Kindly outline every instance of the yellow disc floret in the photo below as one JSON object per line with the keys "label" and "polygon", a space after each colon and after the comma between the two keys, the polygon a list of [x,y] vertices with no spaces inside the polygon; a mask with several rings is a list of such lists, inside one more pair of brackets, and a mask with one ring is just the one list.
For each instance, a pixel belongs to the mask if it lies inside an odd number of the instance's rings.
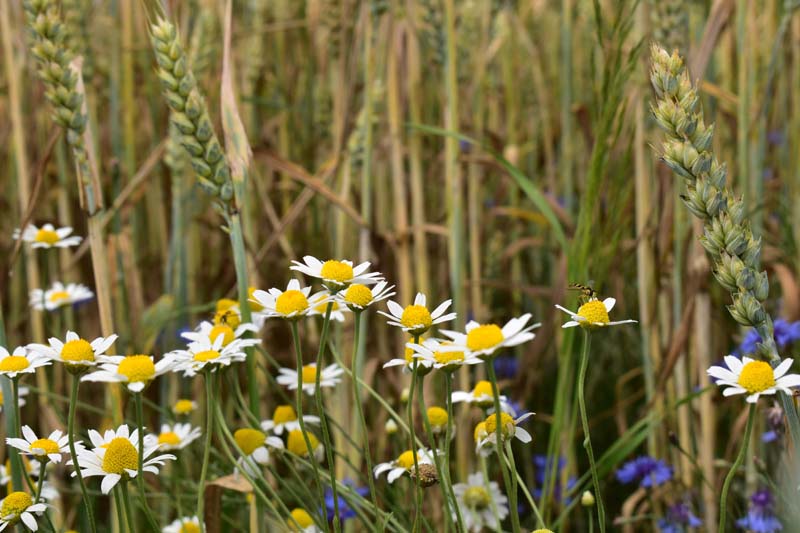
{"label": "yellow disc floret", "polygon": [[216,306],[216,311],[218,312],[225,311],[233,307],[238,305],[238,301],[228,298],[222,298],[217,301]]}
{"label": "yellow disc floret", "polygon": [[278,297],[275,302],[275,310],[280,314],[288,317],[301,314],[307,310],[309,306],[309,303],[304,293],[298,290],[287,290]]}
{"label": "yellow disc floret", "polygon": [[495,324],[479,325],[468,332],[466,342],[469,349],[473,351],[489,350],[500,344],[504,339],[501,328]]}
{"label": "yellow disc floret", "polygon": [[163,432],[158,435],[158,444],[169,446],[177,446],[181,443],[181,439],[175,432],[171,431],[166,431],[168,432]]}
{"label": "yellow disc floret", "polygon": [[287,519],[287,524],[291,531],[297,531],[298,526],[304,529],[314,525],[312,517],[304,509],[296,508],[291,511],[291,519]]}
{"label": "yellow disc floret", "polygon": [[[40,455],[59,454],[59,448],[58,443],[52,440],[47,438],[38,439],[31,443],[30,448],[34,455]],[[37,453],[33,450],[42,450],[42,453]]]}
{"label": "yellow disc floret", "polygon": [[432,406],[427,409],[427,414],[430,424],[434,428],[441,428],[446,426],[448,419],[448,415],[446,410],[440,407],[436,406]]}
{"label": "yellow disc floret", "polygon": [[238,446],[246,455],[250,455],[258,448],[264,445],[266,439],[266,435],[262,431],[248,428],[238,429],[234,434],[234,438]]}
{"label": "yellow disc floret", "polygon": [[456,364],[464,361],[465,357],[463,351],[438,351],[434,353],[434,360],[441,365]]}
{"label": "yellow disc floret", "polygon": [[488,434],[485,422],[480,422],[475,427],[473,436],[476,443],[481,440],[485,438]]}
{"label": "yellow disc floret", "polygon": [[315,384],[316,382],[317,370],[316,365],[311,364],[303,366],[302,371],[302,379],[303,383],[308,384]]}
{"label": "yellow disc floret", "polygon": [[400,320],[401,324],[411,332],[415,334],[420,334],[428,330],[432,324],[432,318],[427,308],[421,305],[410,305],[404,309]]}
{"label": "yellow disc floret", "polygon": [[49,299],[52,303],[56,303],[70,299],[69,298],[69,293],[66,291],[54,291],[49,294]]}
{"label": "yellow disc floret", "polygon": [[152,380],[155,376],[155,366],[152,357],[145,355],[132,355],[126,357],[120,362],[117,370],[118,374],[127,377],[129,382],[142,382],[146,383]]}
{"label": "yellow disc floret", "polygon": [[488,491],[484,487],[478,486],[470,486],[463,492],[463,501],[466,507],[480,511],[488,508],[491,503],[491,497]]}
{"label": "yellow disc floret", "polygon": [[349,286],[345,293],[344,298],[346,303],[352,305],[362,308],[367,307],[372,302],[373,298],[372,290],[362,284],[354,284]]}
{"label": "yellow disc floret", "polygon": [[210,340],[213,342],[221,335],[223,336],[223,346],[226,346],[232,342],[235,338],[235,332],[229,325],[225,324],[217,324],[211,328],[209,335]]}
{"label": "yellow disc floret", "polygon": [[0,372],[18,372],[26,369],[30,364],[28,360],[25,356],[11,355],[0,361]]}
{"label": "yellow disc floret", "polygon": [[407,469],[411,469],[414,465],[414,463],[416,452],[410,450],[406,450],[398,456],[395,462],[398,466]]}
{"label": "yellow disc floret", "polygon": [[[304,456],[308,455],[309,449],[306,445],[302,430],[296,429],[289,432],[287,439],[287,450],[292,453],[299,456]],[[312,451],[317,449],[319,445],[319,441],[313,434],[306,432],[307,437]]]}
{"label": "yellow disc floret", "polygon": [[241,319],[237,310],[232,308],[217,311],[214,316],[213,321],[215,325],[226,325],[232,328],[237,328],[241,323]]}
{"label": "yellow disc floret", "polygon": [[57,243],[60,239],[56,231],[48,229],[42,228],[37,231],[37,232],[34,238],[36,242],[44,243],[52,246]]}
{"label": "yellow disc floret", "polygon": [[220,352],[213,350],[206,350],[195,353],[193,357],[194,360],[200,362],[206,362],[211,361],[220,357]]}
{"label": "yellow disc floret", "polygon": [[[502,411],[501,416],[501,432],[503,436],[507,436],[512,431],[515,426],[515,420],[508,414]],[[490,435],[496,433],[497,429],[497,418],[496,414],[491,414],[485,419],[486,430]]]}
{"label": "yellow disc floret", "polygon": [[[0,513],[9,523],[14,524],[25,510],[33,504],[32,498],[25,492],[17,491],[19,492],[12,492],[4,499],[1,507],[0,508]],[[8,517],[13,517],[9,521]]]}
{"label": "yellow disc floret", "polygon": [[322,265],[320,274],[321,278],[327,281],[331,281],[342,285],[351,281],[354,275],[352,266],[341,261],[333,260],[328,260]]}
{"label": "yellow disc floret", "polygon": [[737,383],[751,394],[762,392],[776,385],[773,368],[767,363],[763,361],[752,361],[744,365],[742,369]]}
{"label": "yellow disc floret", "polygon": [[94,355],[94,351],[90,343],[83,339],[76,339],[65,343],[61,351],[61,358],[65,361],[71,363],[93,362],[95,358]]}
{"label": "yellow disc floret", "polygon": [[122,437],[116,437],[107,444],[103,445],[106,449],[102,462],[102,468],[104,472],[123,475],[127,470],[137,470],[138,466],[138,457],[136,449],[129,439]]}
{"label": "yellow disc floret", "polygon": [[180,533],[200,533],[201,531],[199,525],[191,521],[187,520],[188,521],[183,522],[181,526]]}
{"label": "yellow disc floret", "polygon": [[478,398],[482,396],[487,396],[493,399],[493,391],[491,383],[488,381],[482,380],[478,381],[473,389],[472,393],[475,398]]}
{"label": "yellow disc floret", "polygon": [[273,421],[276,425],[280,424],[284,424],[288,422],[295,422],[298,418],[294,408],[290,405],[280,405],[275,408],[273,415]]}
{"label": "yellow disc floret", "polygon": [[196,408],[196,404],[192,400],[186,399],[180,399],[176,401],[173,407],[173,411],[177,414],[181,415],[185,415],[190,413]]}
{"label": "yellow disc floret", "polygon": [[603,302],[595,299],[587,302],[580,306],[578,310],[577,315],[586,319],[586,324],[582,321],[580,322],[583,327],[591,327],[600,324],[607,324],[610,322],[608,312]]}
{"label": "yellow disc floret", "polygon": [[256,301],[255,302],[254,293],[257,289],[254,287],[248,287],[248,293],[249,303],[251,310],[258,312],[263,311],[264,307]]}

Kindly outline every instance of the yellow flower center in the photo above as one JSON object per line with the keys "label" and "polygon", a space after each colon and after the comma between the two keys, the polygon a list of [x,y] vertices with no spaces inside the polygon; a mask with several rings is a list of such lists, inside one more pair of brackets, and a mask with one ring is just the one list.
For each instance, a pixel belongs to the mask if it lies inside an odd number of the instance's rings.
{"label": "yellow flower center", "polygon": [[263,432],[255,429],[244,428],[237,430],[234,434],[234,438],[238,446],[245,454],[249,456],[258,448],[265,444],[266,436]]}
{"label": "yellow flower center", "polygon": [[302,528],[307,528],[313,525],[313,520],[309,514],[304,509],[296,508],[290,512],[293,520],[287,520],[287,523],[291,531],[296,531],[298,525]]}
{"label": "yellow flower center", "polygon": [[429,421],[432,427],[437,428],[441,428],[447,425],[448,418],[447,411],[443,408],[436,406],[427,408],[427,413]]}
{"label": "yellow flower center", "polygon": [[352,280],[354,274],[352,266],[341,261],[333,260],[327,260],[322,266],[320,274],[323,280],[328,280],[343,284]]}
{"label": "yellow flower center", "polygon": [[225,311],[229,309],[234,306],[238,306],[238,301],[232,299],[226,298],[222,298],[217,301],[216,306],[216,311],[218,312]]}
{"label": "yellow flower center", "polygon": [[233,329],[229,325],[225,324],[216,324],[210,331],[210,339],[213,343],[221,334],[223,337],[223,346],[226,346],[235,339],[235,334]]}
{"label": "yellow flower center", "polygon": [[35,236],[34,240],[37,242],[45,243],[51,246],[58,242],[60,240],[58,235],[56,231],[42,228],[38,230]]}
{"label": "yellow flower center", "polygon": [[432,319],[429,311],[425,306],[417,305],[411,305],[406,307],[403,311],[400,321],[402,325],[412,332],[418,334],[423,332],[430,328],[432,324]]}
{"label": "yellow flower center", "polygon": [[171,431],[159,433],[158,440],[158,444],[162,444],[170,446],[177,446],[181,443],[181,439],[175,432]]}
{"label": "yellow flower center", "polygon": [[437,363],[444,365],[451,363],[455,363],[463,361],[465,359],[463,351],[438,351],[434,353],[434,358]]}
{"label": "yellow flower center", "polygon": [[136,470],[138,467],[138,458],[137,451],[133,444],[127,438],[121,437],[116,437],[107,444],[103,445],[106,449],[102,462],[102,468],[106,473],[121,474],[125,474],[127,470]]}
{"label": "yellow flower center", "polygon": [[585,318],[587,322],[586,326],[589,327],[594,324],[599,323],[604,324],[608,324],[610,320],[605,306],[601,300],[591,300],[580,306],[578,310],[577,315]]}
{"label": "yellow flower center", "polygon": [[29,507],[33,504],[32,499],[26,492],[11,492],[3,501],[2,505],[0,508],[0,514],[4,517],[12,516],[16,518],[10,522],[14,524],[21,514]]}
{"label": "yellow flower center", "polygon": [[[289,432],[287,439],[287,447],[288,451],[296,455],[303,456],[308,455],[309,451],[306,445],[302,431],[298,429]],[[312,451],[318,447],[319,443],[318,439],[313,434],[306,432]]]}
{"label": "yellow flower center", "polygon": [[476,383],[472,393],[474,397],[487,396],[493,398],[493,392],[491,382],[483,380]]}
{"label": "yellow flower center", "polygon": [[411,450],[406,450],[398,456],[395,462],[400,467],[407,469],[407,470],[413,468],[414,464],[414,460],[416,453]]}
{"label": "yellow flower center", "polygon": [[317,370],[315,365],[305,365],[302,369],[302,379],[303,383],[308,384],[315,384],[316,380]]}
{"label": "yellow flower center", "polygon": [[251,310],[258,312],[263,311],[264,307],[260,304],[254,301],[254,293],[257,289],[254,287],[248,287],[248,302],[250,306]]}
{"label": "yellow flower center", "polygon": [[464,491],[463,498],[464,503],[469,509],[482,510],[487,509],[491,503],[491,497],[488,491],[484,487],[478,486],[470,486]]}
{"label": "yellow flower center", "polygon": [[344,296],[346,302],[363,308],[369,305],[373,299],[372,291],[366,286],[362,284],[354,284],[349,286]]}
{"label": "yellow flower center", "polygon": [[4,404],[2,391],[0,391],[0,406],[1,408]]}
{"label": "yellow flower center", "polygon": [[173,410],[176,414],[184,415],[190,413],[194,410],[195,406],[191,400],[185,399],[178,399],[174,405]]}
{"label": "yellow flower center", "polygon": [[29,365],[29,360],[24,356],[9,355],[0,362],[0,372],[17,372],[26,369]]}
{"label": "yellow flower center", "polygon": [[66,291],[53,291],[49,296],[49,300],[53,303],[57,303],[61,301],[68,300],[69,298],[69,293]]}
{"label": "yellow flower center", "polygon": [[241,323],[240,315],[236,310],[228,308],[230,309],[221,310],[216,312],[213,320],[215,325],[226,325],[232,328],[238,327]]}
{"label": "yellow flower center", "polygon": [[118,374],[128,377],[128,381],[133,383],[138,382],[150,382],[155,376],[155,367],[152,357],[145,355],[133,355],[125,357],[120,363],[117,370]]}
{"label": "yellow flower center", "polygon": [[[509,426],[514,427],[515,423],[514,419],[508,414],[502,411],[501,416],[501,432],[504,436],[508,435],[510,431]],[[485,427],[488,434],[494,434],[497,430],[497,418],[496,414],[492,413],[485,419]]]}
{"label": "yellow flower center", "polygon": [[194,523],[195,522],[187,521],[182,523],[180,533],[200,533],[200,529],[199,525]]}
{"label": "yellow flower center", "polygon": [[414,352],[412,348],[406,347],[405,349],[404,356],[406,363],[410,365],[412,363],[414,358],[413,359]]}
{"label": "yellow flower center", "polygon": [[200,362],[207,362],[215,359],[220,357],[220,352],[215,350],[206,350],[199,352],[195,353],[193,357],[194,360]]}
{"label": "yellow flower center", "polygon": [[78,363],[88,361],[94,361],[94,351],[91,346],[90,343],[83,339],[78,339],[66,342],[61,351],[61,358],[66,361]]}
{"label": "yellow flower center", "polygon": [[467,347],[473,351],[487,350],[496,346],[502,342],[504,338],[501,328],[495,324],[487,324],[475,327],[471,331],[467,333]]}
{"label": "yellow flower center", "polygon": [[305,295],[300,290],[287,290],[280,295],[276,300],[275,305],[275,310],[279,313],[286,316],[293,314],[293,313],[298,314],[302,313],[308,309],[309,303]]}
{"label": "yellow flower center", "polygon": [[294,409],[291,405],[280,405],[275,408],[273,415],[273,421],[276,425],[279,424],[284,424],[288,422],[292,422],[298,419],[297,415]]}
{"label": "yellow flower center", "polygon": [[737,383],[744,388],[751,394],[762,392],[776,385],[773,368],[768,363],[761,361],[751,361],[743,366]]}
{"label": "yellow flower center", "polygon": [[487,436],[488,434],[486,427],[486,422],[480,422],[475,427],[473,436],[476,443]]}
{"label": "yellow flower center", "polygon": [[[42,455],[56,454],[59,453],[59,447],[57,443],[50,439],[44,438],[42,439],[38,439],[32,442],[30,446],[31,450],[38,449],[44,450]],[[39,455],[37,454],[34,453],[34,455]]]}

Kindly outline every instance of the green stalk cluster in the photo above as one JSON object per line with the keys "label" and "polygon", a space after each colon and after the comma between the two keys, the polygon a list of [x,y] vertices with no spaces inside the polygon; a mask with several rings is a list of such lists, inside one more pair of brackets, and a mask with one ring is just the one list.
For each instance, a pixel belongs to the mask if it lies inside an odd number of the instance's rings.
{"label": "green stalk cluster", "polygon": [[328,38],[326,44],[329,51],[330,57],[337,57],[341,48],[344,30],[341,21],[341,12],[342,6],[340,0],[327,0],[323,3],[322,12],[322,24],[328,29]]}
{"label": "green stalk cluster", "polygon": [[227,202],[232,200],[234,191],[229,167],[209,116],[206,104],[197,87],[196,81],[188,65],[187,57],[180,43],[175,25],[166,20],[160,19],[151,26],[152,43],[158,65],[157,73],[162,84],[163,93],[172,111],[171,122],[180,133],[180,143],[188,153],[199,184],[206,192]]}
{"label": "green stalk cluster", "polygon": [[85,0],[62,0],[62,12],[66,34],[65,39],[66,48],[83,57],[82,71],[85,79],[91,78],[94,72],[94,64],[90,48],[90,42],[89,33],[90,23],[89,19],[90,9],[89,3]]}
{"label": "green stalk cluster", "polygon": [[686,46],[688,34],[688,6],[686,0],[651,0],[651,7],[650,14],[654,41],[669,50],[683,52]]}
{"label": "green stalk cluster", "polygon": [[[366,105],[362,105],[357,116],[355,126],[348,139],[347,146],[350,158],[351,165],[353,169],[359,168],[363,164],[364,156],[366,149],[365,141],[367,136],[367,130],[375,125],[378,121],[377,113],[373,103],[373,108],[370,113]],[[384,93],[384,87],[380,82],[376,82],[370,89],[372,102],[380,102]]]}
{"label": "green stalk cluster", "polygon": [[446,40],[444,30],[443,10],[438,4],[437,0],[421,0],[422,14],[422,19],[423,25],[421,29],[421,37],[424,45],[432,50],[434,63],[439,66],[444,65],[446,58]]}

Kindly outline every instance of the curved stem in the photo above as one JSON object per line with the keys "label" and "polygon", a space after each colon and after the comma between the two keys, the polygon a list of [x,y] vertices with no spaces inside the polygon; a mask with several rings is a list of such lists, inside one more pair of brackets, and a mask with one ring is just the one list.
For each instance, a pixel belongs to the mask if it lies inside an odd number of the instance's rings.
{"label": "curved stem", "polygon": [[156,533],[160,533],[160,528],[154,518],[147,502],[143,475],[144,449],[144,430],[142,400],[142,393],[134,393],[134,400],[136,412],[136,418],[138,433],[138,471],[136,481],[139,494],[144,512],[151,529]]}
{"label": "curved stem", "polygon": [[209,369],[204,371],[206,399],[206,432],[205,436],[200,478],[198,485],[198,491],[196,509],[196,515],[199,521],[201,532],[205,530],[204,510],[205,482],[207,474],[214,423],[213,382]]}
{"label": "curved stem", "polygon": [[74,428],[79,386],[79,376],[73,375],[68,418],[68,440],[70,453],[76,476],[78,480],[91,532],[96,533],[97,531],[92,507],[80,467],[75,447]]}
{"label": "curved stem", "polygon": [[738,455],[730,470],[725,478],[720,498],[719,532],[724,533],[725,531],[727,498],[731,482],[735,476],[736,472],[743,461],[747,451],[754,423],[756,404],[752,403],[749,407],[747,422],[742,445]]}
{"label": "curved stem", "polygon": [[445,471],[447,476],[447,485],[454,510],[458,527],[458,531],[465,531],[462,515],[454,491],[451,477],[450,476],[450,449],[453,426],[453,405],[451,396],[452,394],[452,372],[446,370],[444,375],[445,385],[445,397],[447,417],[447,422],[445,435],[444,452]]}
{"label": "curved stem", "polygon": [[598,520],[601,533],[605,533],[605,511],[592,447],[589,427],[584,395],[584,389],[585,377],[588,364],[588,358],[591,336],[588,329],[584,329],[584,341],[581,355],[577,389],[579,407],[584,437],[584,448],[586,449],[589,460],[594,489],[598,515]]}
{"label": "curved stem", "polygon": [[510,513],[512,522],[512,530],[516,533],[521,532],[518,509],[516,503],[517,499],[516,494],[512,494],[512,483],[503,456],[502,446],[503,438],[502,430],[503,430],[501,405],[498,385],[495,371],[493,361],[489,360],[486,364],[488,376],[492,387],[493,399],[496,421],[496,438],[495,449],[504,481],[504,487],[508,493]]}
{"label": "curved stem", "polygon": [[[319,347],[316,360],[315,385],[315,397],[320,423],[331,482],[331,487],[334,513],[333,518],[333,523],[334,531],[338,533],[340,530],[338,493],[336,483],[335,464],[333,460],[333,447],[330,437],[327,419],[325,412],[321,388],[321,379],[323,356],[325,350],[333,305],[331,300],[327,305],[323,323]],[[309,446],[309,455],[313,455],[313,451]],[[302,370],[298,368],[298,373]]]}
{"label": "curved stem", "polygon": [[[418,362],[412,361],[412,374],[408,397],[407,410],[408,425],[410,436],[410,450],[412,454],[414,470],[415,496],[415,514],[412,529],[412,533],[419,531],[419,522],[422,511],[422,495],[421,482],[419,474],[419,467],[417,455],[416,438],[413,414],[413,398],[418,376]],[[419,339],[419,335],[414,335],[414,343],[418,345]]]}

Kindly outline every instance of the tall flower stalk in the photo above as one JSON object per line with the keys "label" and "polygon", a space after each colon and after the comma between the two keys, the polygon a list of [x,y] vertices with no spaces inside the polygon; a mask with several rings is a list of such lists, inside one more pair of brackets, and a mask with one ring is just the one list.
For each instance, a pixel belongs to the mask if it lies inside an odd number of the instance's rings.
{"label": "tall flower stalk", "polygon": [[504,459],[503,443],[504,439],[503,430],[502,411],[496,374],[493,362],[490,358],[486,364],[489,380],[491,384],[492,390],[494,409],[494,415],[496,418],[496,434],[495,449],[504,481],[504,486],[508,492],[510,512],[513,532],[518,533],[521,531],[515,483],[510,480],[512,476]]}
{"label": "tall flower stalk", "polygon": [[214,401],[213,378],[211,371],[205,368],[204,375],[204,379],[206,402],[206,428],[200,478],[198,482],[197,491],[196,516],[200,519],[201,531],[205,531],[204,512],[205,482],[207,474],[214,423]]}
{"label": "tall flower stalk", "polygon": [[735,476],[745,457],[748,448],[755,419],[756,402],[749,405],[746,427],[742,442],[741,448],[724,481],[720,498],[719,521],[719,533],[723,533],[727,530],[725,528],[726,520],[727,498],[731,482]]}
{"label": "tall flower stalk", "polygon": [[605,509],[603,503],[591,439],[585,402],[584,388],[591,338],[591,334],[588,329],[584,329],[584,339],[583,346],[580,358],[577,388],[578,402],[582,426],[584,434],[584,439],[583,444],[589,458],[592,480],[596,497],[596,504],[599,524],[601,533],[605,531]]}

